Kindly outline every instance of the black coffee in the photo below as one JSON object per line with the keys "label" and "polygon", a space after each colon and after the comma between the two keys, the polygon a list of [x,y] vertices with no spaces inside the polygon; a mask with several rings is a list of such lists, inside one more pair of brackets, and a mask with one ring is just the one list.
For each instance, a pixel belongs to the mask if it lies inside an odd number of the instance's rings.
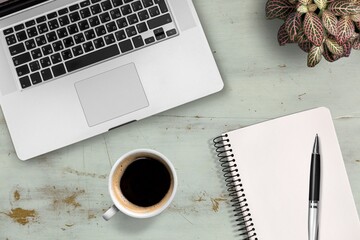
{"label": "black coffee", "polygon": [[147,207],[152,206],[160,202],[164,198],[170,187],[171,182],[171,178],[170,174],[168,170],[162,163],[157,160],[150,158],[140,158],[129,165],[126,169],[120,181],[120,188],[123,194],[127,200],[136,205],[142,207]]}

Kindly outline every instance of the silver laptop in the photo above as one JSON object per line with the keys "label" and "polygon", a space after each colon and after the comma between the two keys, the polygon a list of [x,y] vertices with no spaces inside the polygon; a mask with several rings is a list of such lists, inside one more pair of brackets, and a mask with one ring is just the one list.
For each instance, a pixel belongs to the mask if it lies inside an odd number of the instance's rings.
{"label": "silver laptop", "polygon": [[108,131],[117,127],[155,114],[216,92],[222,89],[223,83],[191,0],[83,0],[79,1],[67,0],[0,0],[0,102],[18,157],[25,160]]}

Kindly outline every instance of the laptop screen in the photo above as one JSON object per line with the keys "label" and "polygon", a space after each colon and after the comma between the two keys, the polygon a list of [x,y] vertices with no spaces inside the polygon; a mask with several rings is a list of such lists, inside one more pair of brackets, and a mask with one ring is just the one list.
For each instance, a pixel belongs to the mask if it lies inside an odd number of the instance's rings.
{"label": "laptop screen", "polygon": [[0,17],[3,17],[13,13],[15,13],[22,10],[38,4],[43,2],[50,1],[48,0],[0,0]]}

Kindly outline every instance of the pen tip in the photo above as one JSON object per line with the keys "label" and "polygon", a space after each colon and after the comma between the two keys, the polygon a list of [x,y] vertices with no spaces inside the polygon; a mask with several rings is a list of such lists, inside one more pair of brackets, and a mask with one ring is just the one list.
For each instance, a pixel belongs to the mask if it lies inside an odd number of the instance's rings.
{"label": "pen tip", "polygon": [[319,154],[319,138],[317,133],[316,135],[313,148],[313,153],[315,154]]}

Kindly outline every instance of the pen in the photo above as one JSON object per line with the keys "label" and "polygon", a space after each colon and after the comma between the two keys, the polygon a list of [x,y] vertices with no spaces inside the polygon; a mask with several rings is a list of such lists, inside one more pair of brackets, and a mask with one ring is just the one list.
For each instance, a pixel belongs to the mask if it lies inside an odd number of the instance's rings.
{"label": "pen", "polygon": [[318,135],[316,135],[311,158],[310,178],[309,193],[309,202],[308,225],[308,240],[318,240],[318,230],[319,224],[318,222],[320,194],[320,162],[319,143],[319,139]]}

